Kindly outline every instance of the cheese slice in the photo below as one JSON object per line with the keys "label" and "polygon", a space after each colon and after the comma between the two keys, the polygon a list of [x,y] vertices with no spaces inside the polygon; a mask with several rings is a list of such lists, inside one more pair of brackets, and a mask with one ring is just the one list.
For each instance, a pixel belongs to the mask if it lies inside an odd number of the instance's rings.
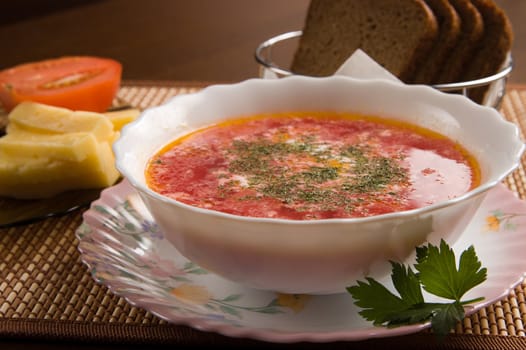
{"label": "cheese slice", "polygon": [[[84,145],[89,145],[82,160],[73,159],[79,153],[68,152],[58,148],[48,154],[44,153],[36,156],[29,151],[29,143],[25,145],[25,149],[20,153],[13,152],[14,143],[7,146],[0,144],[0,196],[7,196],[17,198],[41,198],[50,197],[65,191],[77,189],[102,188],[114,184],[120,176],[114,165],[114,158],[110,143],[106,142],[91,142],[87,136]],[[49,151],[55,146],[47,146]]]}
{"label": "cheese slice", "polygon": [[20,157],[25,159],[40,158],[44,158],[69,161],[81,161],[85,159],[89,156],[98,152],[98,148],[97,141],[94,134],[86,132],[76,132],[78,133],[58,134],[37,134],[33,133],[23,134],[8,134],[0,139],[0,148],[7,156]]}
{"label": "cheese slice", "polygon": [[90,132],[94,134],[99,141],[107,141],[114,138],[114,134],[113,125],[107,117],[100,113],[81,111],[72,111],[68,109],[31,102],[23,102],[15,107],[8,115],[9,123],[6,131],[9,134],[20,133],[61,134],[76,132]]}
{"label": "cheese slice", "polygon": [[6,135],[0,139],[0,196],[5,196],[24,199],[50,197],[69,190],[103,188],[114,184],[120,176],[115,166],[112,144],[120,133],[114,131],[112,122],[104,114],[91,112],[77,111],[30,102],[24,102],[15,107],[8,116],[9,122]]}
{"label": "cheese slice", "polygon": [[135,120],[140,115],[141,111],[135,108],[130,108],[132,109],[127,109],[119,111],[109,112],[103,114],[112,122],[115,131],[120,131],[123,126]]}

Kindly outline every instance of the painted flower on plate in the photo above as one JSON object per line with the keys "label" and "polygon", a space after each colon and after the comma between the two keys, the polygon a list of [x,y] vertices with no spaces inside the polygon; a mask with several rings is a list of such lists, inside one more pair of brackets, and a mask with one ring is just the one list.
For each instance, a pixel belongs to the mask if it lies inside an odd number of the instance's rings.
{"label": "painted flower on plate", "polygon": [[205,305],[211,299],[211,295],[207,289],[203,286],[192,284],[182,284],[170,290],[170,294],[174,296],[179,300],[185,302],[189,304],[201,305]]}
{"label": "painted flower on plate", "polygon": [[160,256],[156,254],[147,254],[143,255],[137,255],[136,258],[138,262],[142,263],[143,266],[147,267],[149,271],[154,277],[161,278],[165,278],[179,276],[184,276],[185,272],[175,264],[173,260],[168,259],[164,259]]}
{"label": "painted flower on plate", "polygon": [[524,214],[512,213],[506,213],[500,210],[495,210],[485,217],[485,225],[484,227],[485,231],[499,232],[501,231],[513,231],[517,229],[518,225],[513,219],[517,217],[524,216]]}
{"label": "painted flower on plate", "polygon": [[293,294],[277,293],[277,303],[279,306],[286,307],[292,309],[295,313],[299,312],[304,309],[305,306],[311,296],[304,294]]}

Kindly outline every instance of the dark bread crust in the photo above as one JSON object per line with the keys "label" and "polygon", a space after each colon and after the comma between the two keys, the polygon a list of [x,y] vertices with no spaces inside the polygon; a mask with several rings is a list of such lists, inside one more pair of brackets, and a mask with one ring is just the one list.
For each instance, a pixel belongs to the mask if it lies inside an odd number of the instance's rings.
{"label": "dark bread crust", "polygon": [[[511,23],[503,10],[499,8],[495,2],[491,0],[471,0],[481,14],[484,22],[484,36],[473,54],[471,62],[467,65],[463,80],[471,80],[480,78],[497,73],[506,59],[511,49],[513,41],[513,35]],[[469,90],[468,96],[477,103],[482,103],[489,86],[485,86]]]}
{"label": "dark bread crust", "polygon": [[447,0],[425,0],[427,5],[431,8],[437,19],[439,27],[439,34],[429,54],[420,62],[415,75],[411,80],[412,83],[425,84],[432,84],[434,79],[450,52],[457,43],[461,33],[461,19],[456,10]]}
{"label": "dark bread crust", "polygon": [[482,16],[475,6],[471,2],[471,0],[449,0],[460,16],[462,24],[461,29],[461,34],[456,46],[451,51],[444,62],[441,69],[433,80],[435,84],[458,82],[462,80],[462,71],[471,60],[473,56],[473,53],[484,33],[484,25]]}
{"label": "dark bread crust", "polygon": [[435,16],[423,0],[376,0],[372,1],[356,0],[312,0],[309,7],[302,35],[290,69],[297,74],[316,76],[325,76],[333,74],[356,49],[360,48],[380,64],[403,81],[407,81],[423,58],[428,54],[438,34],[438,26]]}

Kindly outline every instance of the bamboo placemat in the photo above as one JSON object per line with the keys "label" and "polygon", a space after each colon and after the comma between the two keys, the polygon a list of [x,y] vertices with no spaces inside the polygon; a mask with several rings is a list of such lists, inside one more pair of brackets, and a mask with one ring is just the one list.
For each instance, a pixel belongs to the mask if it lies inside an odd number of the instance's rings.
{"label": "bamboo placemat", "polygon": [[[214,333],[203,332],[184,326],[170,324],[110,293],[106,287],[95,283],[86,267],[81,261],[74,232],[82,221],[82,209],[59,217],[53,217],[30,224],[0,229],[0,339],[30,339],[36,342],[50,340],[75,341],[87,343],[166,344],[189,345],[232,345],[255,346],[271,344],[252,340],[228,338]],[[406,336],[354,342],[342,342],[327,344],[289,344],[288,347],[372,348],[377,349],[387,345],[391,348],[422,349],[446,348],[451,349],[526,349],[526,281],[506,297],[460,322],[450,337],[439,343],[429,331]],[[141,109],[160,104],[178,94],[195,92],[207,84],[199,83],[194,84],[167,82],[125,82],[119,93],[119,100]],[[526,134],[526,86],[510,86],[500,109],[506,118],[520,126],[522,133]],[[526,199],[526,158],[522,164],[505,182],[521,199]],[[272,347],[282,347],[278,343]]]}

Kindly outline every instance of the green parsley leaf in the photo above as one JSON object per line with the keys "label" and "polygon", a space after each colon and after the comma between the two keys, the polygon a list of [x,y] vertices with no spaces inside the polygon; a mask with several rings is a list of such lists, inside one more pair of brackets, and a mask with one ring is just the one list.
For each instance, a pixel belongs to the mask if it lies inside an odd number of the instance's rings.
{"label": "green parsley leaf", "polygon": [[406,309],[399,312],[395,314],[391,314],[389,322],[387,325],[391,327],[410,324],[420,323],[429,320],[436,311],[441,307],[436,304],[424,303],[416,304],[411,306]]}
{"label": "green parsley leaf", "polygon": [[466,292],[486,280],[487,272],[486,268],[481,268],[481,264],[476,255],[473,246],[470,247],[462,253],[458,271],[456,267],[455,256],[453,251],[443,239],[440,244],[440,248],[430,245],[422,249],[427,249],[426,254],[417,254],[417,263],[415,267],[420,273],[420,280],[425,290],[435,295],[449,299],[459,301]]}
{"label": "green parsley leaf", "polygon": [[357,286],[348,287],[347,290],[353,297],[357,306],[364,308],[360,313],[366,320],[371,321],[376,325],[382,325],[390,320],[392,314],[397,314],[411,306],[402,299],[392,293],[385,287],[375,280],[371,278],[366,278],[367,282],[359,281]]}
{"label": "green parsley leaf", "polygon": [[463,319],[465,315],[464,309],[461,303],[456,301],[449,304],[442,304],[441,303],[442,307],[436,309],[434,314],[431,319],[431,325],[434,332],[440,336],[448,334],[455,325]]}
{"label": "green parsley leaf", "polygon": [[[399,296],[394,294],[382,284],[370,277],[366,277],[366,281],[357,281],[357,285],[347,287],[347,291],[353,296],[355,304],[363,309],[359,312],[362,317],[378,326],[384,326],[393,327],[430,321],[433,331],[440,336],[446,336],[455,325],[465,317],[464,305],[484,299],[480,298],[467,301],[460,300],[465,293],[477,285],[485,281],[487,277],[487,269],[482,268],[472,245],[461,254],[458,270],[454,252],[443,239],[438,247],[430,244],[416,248],[417,262],[414,267],[419,273],[415,273],[410,267],[396,262],[391,262],[392,268],[391,278],[394,286]],[[437,296],[452,300],[450,303],[435,303],[425,302],[422,292],[422,288],[428,292]]]}
{"label": "green parsley leaf", "polygon": [[424,299],[422,295],[419,278],[412,270],[412,269],[401,264],[395,262],[391,262],[392,266],[392,278],[393,284],[400,295],[409,305],[413,305],[423,303]]}

